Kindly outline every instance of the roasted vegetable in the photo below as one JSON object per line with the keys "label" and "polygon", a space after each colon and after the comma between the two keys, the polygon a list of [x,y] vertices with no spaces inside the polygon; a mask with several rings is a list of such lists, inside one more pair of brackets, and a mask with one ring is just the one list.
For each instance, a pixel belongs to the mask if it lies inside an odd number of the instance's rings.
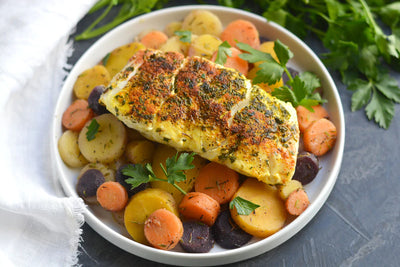
{"label": "roasted vegetable", "polygon": [[195,253],[205,253],[210,251],[214,245],[214,241],[211,229],[208,225],[195,221],[187,221],[183,222],[183,226],[184,230],[183,235],[180,241],[180,245],[186,252]]}
{"label": "roasted vegetable", "polygon": [[153,188],[148,188],[132,196],[128,204],[125,209],[124,218],[125,225],[128,232],[135,241],[145,244],[149,244],[144,234],[144,223],[150,214],[159,209],[163,208],[168,210],[172,212],[176,215],[178,215],[177,207],[174,198],[167,192],[161,189]]}
{"label": "roasted vegetable", "polygon": [[77,184],[77,192],[79,196],[89,203],[95,203],[97,202],[96,195],[97,190],[101,184],[105,183],[105,179],[103,175],[99,170],[95,169],[90,169],[83,173],[82,175],[78,181]]}
{"label": "roasted vegetable", "polygon": [[107,86],[109,83],[111,78],[109,72],[104,66],[100,65],[95,66],[86,70],[79,75],[74,85],[73,90],[77,98],[82,99],[88,99],[89,96],[94,87],[101,85]]}
{"label": "roasted vegetable", "polygon": [[80,133],[79,136],[78,142],[81,153],[91,162],[109,163],[119,158],[123,154],[126,142],[126,133],[125,126],[114,116],[110,114],[103,114],[95,118],[87,123]]}
{"label": "roasted vegetable", "polygon": [[241,229],[232,219],[229,210],[223,210],[219,215],[215,223],[212,228],[215,240],[215,242],[221,246],[221,247],[229,249],[238,248],[246,244],[251,240],[252,236]]}
{"label": "roasted vegetable", "polygon": [[292,180],[296,180],[300,181],[302,185],[305,185],[309,183],[314,180],[314,179],[317,175],[320,169],[319,165],[319,161],[317,157],[313,154],[308,152],[300,152],[297,159],[296,169],[293,178],[292,176]]}
{"label": "roasted vegetable", "polygon": [[283,201],[280,197],[277,189],[273,187],[258,181],[253,178],[248,178],[241,186],[234,197],[238,196],[260,206],[248,215],[239,215],[236,208],[230,210],[233,219],[243,230],[252,235],[259,237],[266,237],[272,235],[283,227],[287,217],[287,213]]}

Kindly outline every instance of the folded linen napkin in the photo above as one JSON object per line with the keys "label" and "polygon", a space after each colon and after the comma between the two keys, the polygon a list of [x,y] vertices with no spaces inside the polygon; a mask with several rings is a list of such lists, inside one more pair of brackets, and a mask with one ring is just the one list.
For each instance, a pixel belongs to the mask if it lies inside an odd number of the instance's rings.
{"label": "folded linen napkin", "polygon": [[53,169],[49,144],[51,120],[57,98],[62,85],[62,81],[66,74],[63,68],[72,49],[72,44],[68,43],[68,36],[81,18],[85,15],[96,0],[71,0],[67,1],[51,0],[1,0],[0,6],[0,155],[0,266],[69,266],[75,264],[83,219],[84,204],[81,199],[65,197],[58,184],[56,175]]}

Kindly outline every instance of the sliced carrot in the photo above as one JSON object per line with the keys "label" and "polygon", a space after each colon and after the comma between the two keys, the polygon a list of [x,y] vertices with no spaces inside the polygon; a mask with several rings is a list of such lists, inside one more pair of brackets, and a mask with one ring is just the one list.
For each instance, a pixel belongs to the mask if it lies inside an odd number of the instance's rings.
{"label": "sliced carrot", "polygon": [[94,115],[93,111],[89,107],[89,105],[87,101],[83,99],[78,99],[73,102],[64,112],[62,118],[62,125],[67,129],[74,131],[79,131],[83,128],[87,121],[89,121]]}
{"label": "sliced carrot", "polygon": [[213,162],[212,162],[201,168],[197,177],[195,181],[195,191],[205,193],[213,198],[221,204],[229,202],[239,187],[239,175],[234,171],[223,165]]}
{"label": "sliced carrot", "polygon": [[140,42],[148,48],[156,49],[160,48],[160,46],[167,42],[168,38],[168,36],[164,33],[160,31],[150,31],[141,38]]}
{"label": "sliced carrot", "polygon": [[119,211],[125,208],[127,204],[128,200],[128,195],[126,190],[119,182],[109,181],[102,184],[97,190],[96,194],[97,200],[104,209],[112,211]]}
{"label": "sliced carrot", "polygon": [[232,47],[236,46],[236,43],[239,42],[245,43],[256,49],[260,46],[259,33],[254,24],[246,20],[239,19],[232,22],[225,28],[220,37],[222,41],[227,41]]}
{"label": "sliced carrot", "polygon": [[164,250],[169,250],[175,247],[179,242],[183,234],[183,226],[181,220],[172,212],[165,209],[158,209],[151,214],[146,220],[144,224],[144,234],[147,240],[150,244],[156,248]]}
{"label": "sliced carrot", "polygon": [[304,146],[305,150],[312,153],[317,156],[322,156],[332,148],[336,142],[337,132],[335,125],[327,119],[323,118],[313,122],[305,131],[303,136]]}
{"label": "sliced carrot", "polygon": [[290,193],[285,203],[286,210],[287,210],[289,214],[294,215],[299,215],[304,212],[309,205],[310,203],[307,193],[302,189],[300,188]]}
{"label": "sliced carrot", "polygon": [[300,131],[303,132],[315,121],[322,118],[327,118],[330,116],[329,115],[325,108],[321,105],[317,105],[312,107],[314,111],[315,112],[313,112],[302,106],[300,106],[296,107],[297,116],[298,120],[299,126]]}
{"label": "sliced carrot", "polygon": [[214,199],[206,194],[199,192],[191,192],[184,196],[184,197],[179,205],[179,212],[187,219],[191,219],[200,221],[210,226],[213,225],[220,211],[220,206],[218,202]]}
{"label": "sliced carrot", "polygon": [[[239,57],[239,56],[242,52],[238,49],[234,47],[231,47],[230,50],[232,51],[232,55],[227,57],[227,59],[224,65],[226,67],[232,68],[238,71],[244,75],[247,76],[249,65],[247,61]],[[214,52],[212,56],[211,60],[215,62],[217,55],[218,52]]]}

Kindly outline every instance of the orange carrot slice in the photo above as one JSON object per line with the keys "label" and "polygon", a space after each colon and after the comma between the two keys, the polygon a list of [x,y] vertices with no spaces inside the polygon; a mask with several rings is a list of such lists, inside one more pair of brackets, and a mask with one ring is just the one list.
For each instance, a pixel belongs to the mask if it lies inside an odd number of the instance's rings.
{"label": "orange carrot slice", "polygon": [[220,211],[220,206],[218,202],[214,199],[206,194],[199,192],[191,192],[184,196],[184,197],[179,205],[179,212],[187,219],[191,219],[200,221],[210,226],[213,225]]}
{"label": "orange carrot slice", "polygon": [[337,131],[335,126],[332,122],[324,118],[322,118],[313,122],[305,131],[303,136],[304,146],[305,150],[312,153],[317,156],[321,156],[328,152],[334,145],[336,141],[337,135]]}
{"label": "orange carrot slice", "polygon": [[87,121],[89,121],[94,115],[93,111],[89,108],[89,105],[87,101],[83,99],[78,99],[73,102],[64,112],[62,118],[62,125],[67,129],[74,131],[79,131],[83,128]]}
{"label": "orange carrot slice", "polygon": [[168,36],[164,33],[160,31],[150,31],[141,38],[140,42],[148,48],[157,49],[159,49],[161,46],[162,45],[167,42],[168,38]]}
{"label": "orange carrot slice", "polygon": [[126,190],[120,183],[112,181],[103,183],[97,190],[96,195],[98,201],[103,208],[107,210],[114,211],[119,211],[124,209],[127,204],[128,200],[128,195]]}
{"label": "orange carrot slice", "polygon": [[299,215],[304,212],[309,205],[310,203],[307,193],[302,189],[300,188],[290,193],[285,203],[286,210],[287,210],[289,214],[294,215]]}
{"label": "orange carrot slice", "polygon": [[256,49],[260,46],[259,33],[254,24],[246,20],[239,19],[232,22],[225,28],[220,37],[222,41],[227,41],[232,47],[236,46],[236,43],[239,42],[245,43]]}
{"label": "orange carrot slice", "polygon": [[239,175],[234,171],[223,165],[213,162],[212,162],[201,168],[197,177],[195,181],[195,191],[205,193],[213,198],[221,204],[229,202],[239,187]]}
{"label": "orange carrot slice", "polygon": [[144,226],[144,233],[147,240],[150,244],[156,248],[164,250],[169,250],[173,248],[177,245],[183,234],[183,226],[181,220],[173,213],[165,209],[158,209],[151,214],[146,220]]}
{"label": "orange carrot slice", "polygon": [[325,108],[321,105],[317,105],[312,107],[314,111],[315,112],[313,112],[302,106],[298,106],[296,109],[299,126],[300,131],[303,132],[315,121],[322,118],[327,118],[330,116],[329,115]]}

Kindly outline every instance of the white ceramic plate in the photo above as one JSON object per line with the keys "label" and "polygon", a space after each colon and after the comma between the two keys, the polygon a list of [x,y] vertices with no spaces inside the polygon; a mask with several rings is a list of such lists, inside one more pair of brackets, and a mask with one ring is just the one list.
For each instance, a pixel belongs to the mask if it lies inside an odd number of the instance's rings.
{"label": "white ceramic plate", "polygon": [[221,19],[224,25],[236,19],[242,18],[254,23],[262,36],[273,40],[278,39],[288,46],[295,55],[289,64],[300,70],[312,71],[318,75],[321,80],[324,92],[324,96],[328,101],[327,108],[334,123],[338,130],[338,138],[334,149],[321,159],[322,168],[314,181],[305,187],[312,203],[307,210],[288,225],[278,232],[271,236],[262,240],[254,239],[244,247],[232,250],[226,250],[216,246],[208,253],[202,254],[194,254],[177,251],[164,251],[140,244],[130,239],[126,231],[117,224],[108,213],[97,207],[88,207],[85,213],[86,222],[97,232],[112,243],[124,250],[149,260],[170,264],[190,266],[197,265],[217,265],[235,262],[253,257],[272,249],[284,242],[294,235],[310,221],[325,202],[335,183],[341,164],[345,137],[343,112],[339,96],[334,83],[328,72],[316,55],[297,37],[283,28],[259,16],[240,10],[215,6],[195,6],[191,5],[165,9],[144,15],[127,22],[107,34],[95,43],[80,59],[73,68],[62,89],[55,111],[52,133],[52,149],[61,184],[67,196],[77,196],[75,189],[78,170],[69,168],[64,164],[59,155],[57,147],[57,142],[62,133],[61,118],[63,112],[73,100],[73,94],[72,87],[77,77],[82,71],[95,65],[109,52],[117,47],[132,41],[134,37],[144,30],[151,29],[163,30],[169,22],[180,20],[192,10],[205,9],[212,11]]}

